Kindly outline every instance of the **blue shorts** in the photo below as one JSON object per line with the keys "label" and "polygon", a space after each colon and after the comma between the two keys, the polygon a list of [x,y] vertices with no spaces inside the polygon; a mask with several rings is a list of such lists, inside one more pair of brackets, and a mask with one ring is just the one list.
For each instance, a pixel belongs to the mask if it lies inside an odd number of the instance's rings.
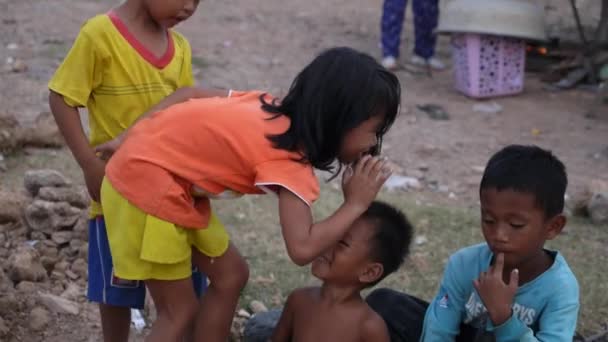
{"label": "blue shorts", "polygon": [[[113,265],[107,235],[104,218],[100,216],[89,220],[88,272],[88,285],[87,296],[90,301],[109,305],[139,309],[143,309],[146,293],[143,281],[121,279],[114,276],[113,271]],[[199,298],[204,292],[207,285],[205,276],[200,272],[193,268],[192,277],[196,294]]]}

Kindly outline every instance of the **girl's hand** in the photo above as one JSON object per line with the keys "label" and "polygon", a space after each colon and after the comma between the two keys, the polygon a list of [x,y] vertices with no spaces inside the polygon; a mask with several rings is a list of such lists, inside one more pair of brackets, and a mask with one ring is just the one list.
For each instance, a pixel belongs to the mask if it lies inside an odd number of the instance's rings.
{"label": "girl's hand", "polygon": [[365,211],[376,197],[383,184],[391,176],[392,172],[385,158],[374,157],[367,155],[359,160],[354,166],[349,166],[344,172],[342,182],[343,191],[345,200],[345,204],[357,207]]}
{"label": "girl's hand", "polygon": [[103,160],[108,160],[120,146],[122,144],[124,137],[124,133],[105,143],[99,145],[95,147],[95,151],[98,156]]}

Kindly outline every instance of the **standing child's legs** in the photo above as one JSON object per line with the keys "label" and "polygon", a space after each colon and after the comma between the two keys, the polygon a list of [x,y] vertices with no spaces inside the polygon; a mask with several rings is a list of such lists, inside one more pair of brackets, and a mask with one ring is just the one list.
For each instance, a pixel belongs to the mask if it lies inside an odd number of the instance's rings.
{"label": "standing child's legs", "polygon": [[436,35],[434,31],[437,28],[439,11],[438,4],[438,0],[413,0],[412,4],[414,16],[415,40],[414,54],[421,57],[426,60],[434,56],[436,43]]}
{"label": "standing child's legs", "polygon": [[132,281],[119,279],[114,277],[111,257],[104,218],[100,216],[89,221],[88,281],[87,297],[90,301],[99,303],[104,341],[111,342],[127,342],[130,330],[130,308],[143,308],[145,295],[145,289],[141,281]]}
{"label": "standing child's legs", "polygon": [[397,58],[399,55],[399,50],[401,35],[404,19],[407,0],[385,0],[383,6],[383,11],[381,23],[381,41],[383,57],[390,57]]}
{"label": "standing child's legs", "polygon": [[225,253],[221,257],[211,258],[193,248],[193,263],[208,275],[210,282],[208,289],[201,301],[201,307],[196,319],[195,328],[195,341],[216,342],[225,342],[229,335],[231,324],[241,291],[246,285],[249,275],[248,265],[235,247],[231,243]]}
{"label": "standing child's legs", "polygon": [[[87,296],[89,300],[99,304],[103,338],[107,342],[127,342],[129,337],[131,321],[131,308],[138,309],[143,309],[145,300],[145,287],[142,281],[120,279],[114,275],[113,266],[104,218],[100,216],[89,221],[88,282]],[[194,294],[199,298],[206,287],[206,279],[202,273],[195,271],[192,275]]]}

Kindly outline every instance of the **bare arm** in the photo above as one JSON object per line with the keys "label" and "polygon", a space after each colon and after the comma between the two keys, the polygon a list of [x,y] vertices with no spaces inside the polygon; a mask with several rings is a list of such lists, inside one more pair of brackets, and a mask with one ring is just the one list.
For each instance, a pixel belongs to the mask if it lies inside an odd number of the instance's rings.
{"label": "bare arm", "polygon": [[367,156],[356,164],[350,175],[345,173],[343,181],[343,188],[345,201],[336,212],[324,220],[314,223],[310,207],[294,194],[288,190],[281,188],[279,196],[279,214],[283,237],[285,241],[288,254],[294,263],[301,266],[306,265],[320,255],[328,248],[342,238],[353,222],[365,212],[390,174],[385,162],[378,158]]}
{"label": "bare arm", "polygon": [[104,173],[105,163],[96,156],[95,152],[90,146],[82,125],[79,114],[78,109],[67,105],[64,100],[62,95],[51,91],[49,97],[49,104],[57,125],[74,157],[82,170],[84,174],[87,187],[89,193],[93,199],[98,200],[101,183]]}
{"label": "bare arm", "polygon": [[294,291],[288,298],[281,314],[281,316],[271,338],[271,342],[289,342],[292,340],[293,332],[294,307],[296,306],[294,302],[296,294]]}
{"label": "bare arm", "polygon": [[227,97],[229,94],[229,90],[211,89],[196,87],[184,87],[177,90],[152,107],[145,113],[138,117],[136,121],[127,129],[118,136],[110,141],[100,145],[95,148],[95,151],[101,153],[104,157],[104,159],[108,159],[118,148],[131,127],[141,120],[146,118],[155,113],[176,104],[184,102],[190,99],[197,98],[222,97]]}

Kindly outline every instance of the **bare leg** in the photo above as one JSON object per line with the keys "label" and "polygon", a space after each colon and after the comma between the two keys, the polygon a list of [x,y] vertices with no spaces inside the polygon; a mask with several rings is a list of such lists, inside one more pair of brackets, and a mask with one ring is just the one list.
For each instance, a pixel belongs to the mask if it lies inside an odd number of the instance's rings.
{"label": "bare leg", "polygon": [[210,281],[207,291],[201,300],[200,309],[196,318],[194,341],[201,342],[225,342],[228,338],[233,317],[241,290],[245,287],[249,276],[248,265],[235,247],[231,243],[225,254],[217,258],[211,258],[202,254],[197,250],[193,249],[193,263],[207,275]]}
{"label": "bare leg", "polygon": [[102,329],[104,342],[128,342],[128,340],[130,329],[130,320],[131,322],[130,308],[103,304],[99,304],[99,307],[102,325]]}
{"label": "bare leg", "polygon": [[144,281],[149,290],[157,310],[157,319],[153,324],[150,334],[146,337],[146,342],[180,342],[185,335],[189,325],[196,315],[199,306],[194,291],[191,278],[189,277],[185,279],[168,281],[164,280],[150,280]]}

